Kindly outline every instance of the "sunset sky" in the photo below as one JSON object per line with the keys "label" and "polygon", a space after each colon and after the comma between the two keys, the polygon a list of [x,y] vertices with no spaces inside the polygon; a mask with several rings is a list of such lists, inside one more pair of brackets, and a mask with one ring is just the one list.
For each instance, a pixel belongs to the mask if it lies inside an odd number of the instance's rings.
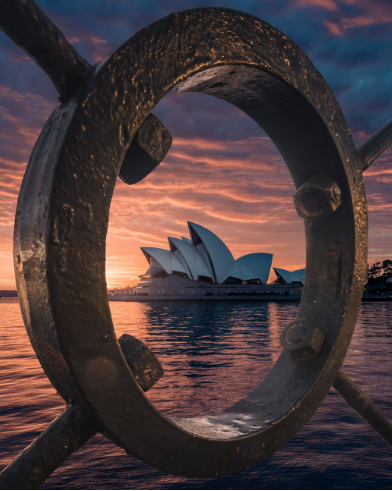
{"label": "sunset sky", "polygon": [[[187,221],[193,221],[209,228],[226,242],[235,258],[251,252],[269,252],[274,254],[273,266],[291,269],[304,267],[305,259],[303,225],[292,204],[294,188],[285,165],[271,141],[251,119],[227,103],[204,95],[169,93],[154,110],[174,138],[172,148],[162,164],[142,182],[130,187],[118,180],[112,204],[107,244],[107,280],[109,288],[136,284],[137,276],[148,268],[140,246],[167,247],[167,236],[188,236]],[[38,0],[39,4],[81,54],[92,63],[100,62],[137,31],[169,13],[194,7],[217,6],[242,10],[269,22],[294,40],[308,55],[332,88],[343,110],[358,145],[392,117],[392,2],[388,0],[95,0]],[[13,224],[18,193],[30,153],[46,120],[58,103],[58,95],[46,74],[0,31],[0,289],[15,289],[12,255]],[[392,151],[388,151],[364,174],[369,208],[369,260],[392,258]]]}

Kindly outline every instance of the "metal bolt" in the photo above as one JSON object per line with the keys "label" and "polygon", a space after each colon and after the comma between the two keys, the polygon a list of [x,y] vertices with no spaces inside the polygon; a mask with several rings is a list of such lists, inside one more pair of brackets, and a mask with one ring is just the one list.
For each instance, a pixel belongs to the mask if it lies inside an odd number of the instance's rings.
{"label": "metal bolt", "polygon": [[291,344],[297,344],[305,339],[307,332],[305,327],[301,324],[295,324],[287,331],[286,336],[286,340]]}
{"label": "metal bolt", "polygon": [[303,320],[298,319],[290,323],[283,330],[280,337],[281,344],[284,349],[291,354],[292,357],[299,360],[303,360],[311,358],[317,355],[320,351],[324,341],[325,335],[316,327],[311,327]]}
{"label": "metal bolt", "polygon": [[295,205],[298,215],[307,221],[310,221],[322,217],[327,217],[339,207],[341,203],[341,190],[337,183],[332,179],[325,176],[319,175],[312,177],[299,188],[293,197]]}

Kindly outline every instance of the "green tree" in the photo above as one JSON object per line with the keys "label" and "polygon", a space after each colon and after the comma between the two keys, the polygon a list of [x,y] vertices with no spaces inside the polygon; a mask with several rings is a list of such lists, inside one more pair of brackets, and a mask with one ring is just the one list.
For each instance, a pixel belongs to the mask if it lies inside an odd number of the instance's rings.
{"label": "green tree", "polygon": [[387,259],[382,262],[383,276],[383,282],[384,282],[388,281],[386,280],[392,277],[392,260],[388,259]]}
{"label": "green tree", "polygon": [[368,269],[368,282],[371,284],[379,283],[381,281],[382,271],[382,263],[378,261],[369,266]]}

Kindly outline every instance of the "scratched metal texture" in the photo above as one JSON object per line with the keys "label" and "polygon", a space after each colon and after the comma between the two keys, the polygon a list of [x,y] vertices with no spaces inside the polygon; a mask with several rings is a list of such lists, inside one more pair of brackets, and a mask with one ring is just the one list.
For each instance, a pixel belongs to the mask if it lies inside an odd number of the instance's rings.
{"label": "scratched metal texture", "polygon": [[[360,163],[346,120],[331,90],[304,53],[281,32],[259,19],[234,10],[206,8],[173,14],[140,31],[123,45],[100,67],[84,92],[52,113],[35,147],[24,178],[17,209],[15,233],[15,269],[24,318],[33,346],[47,375],[65,400],[75,401],[89,413],[103,433],[128,452],[161,470],[178,475],[204,477],[229,474],[256,464],[278,450],[298,432],[317,409],[336,377],[351,339],[366,277],[367,237],[367,210]],[[270,372],[252,393],[223,412],[200,419],[167,419],[151,405],[136,382],[122,354],[116,338],[108,304],[105,276],[105,244],[110,204],[115,182],[128,148],[138,129],[155,105],[167,92],[177,87],[180,91],[197,91],[226,100],[240,108],[257,122],[269,135],[285,159],[297,188],[314,175],[324,175],[336,181],[342,192],[342,205],[324,220],[305,224],[307,246],[306,283],[298,316],[310,329],[317,326],[326,336],[319,355],[306,361],[295,360],[284,350]]]}

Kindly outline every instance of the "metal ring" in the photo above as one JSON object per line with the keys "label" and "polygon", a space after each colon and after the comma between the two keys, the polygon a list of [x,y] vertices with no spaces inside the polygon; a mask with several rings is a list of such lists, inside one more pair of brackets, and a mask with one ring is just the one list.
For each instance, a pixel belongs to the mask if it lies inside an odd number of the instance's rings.
{"label": "metal ring", "polygon": [[[15,266],[24,319],[33,345],[48,376],[63,398],[76,401],[94,418],[103,432],[128,452],[159,469],[178,475],[202,477],[230,474],[258,463],[280,448],[298,432],[317,409],[335,380],[348,348],[358,312],[366,276],[367,228],[366,202],[360,163],[346,120],[331,90],[304,53],[280,31],[249,15],[228,9],[206,8],[172,14],[139,32],[119,48],[97,71],[89,85],[68,104],[55,110],[46,124],[35,147],[22,185],[17,211],[15,234]],[[307,250],[306,281],[298,315],[306,329],[318,328],[325,337],[321,352],[307,360],[299,360],[284,351],[263,381],[246,397],[219,414],[197,419],[171,419],[163,417],[149,402],[136,382],[120,350],[110,315],[105,277],[105,245],[110,203],[117,176],[130,142],[143,121],[162,97],[176,86],[178,90],[200,92],[224,99],[242,109],[266,131],[284,158],[297,188],[315,176],[323,175],[337,183],[341,191],[341,204],[337,210],[320,220],[305,222]]]}

